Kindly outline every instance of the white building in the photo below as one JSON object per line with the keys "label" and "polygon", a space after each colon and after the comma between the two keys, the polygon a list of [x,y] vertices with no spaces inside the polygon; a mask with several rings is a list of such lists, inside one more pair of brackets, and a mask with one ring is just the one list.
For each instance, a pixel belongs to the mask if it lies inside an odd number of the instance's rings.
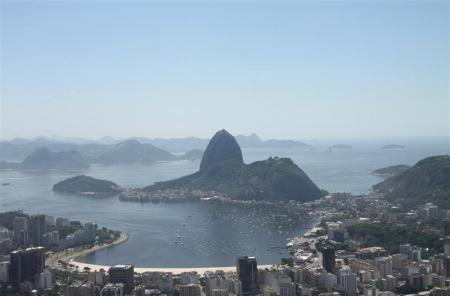
{"label": "white building", "polygon": [[197,272],[184,272],[180,274],[180,284],[183,285],[187,285],[192,284],[196,285],[199,284],[199,276]]}
{"label": "white building", "polygon": [[3,262],[0,262],[0,283],[8,283],[9,281],[9,262],[7,261]]}
{"label": "white building", "polygon": [[36,274],[36,279],[35,284],[37,289],[42,290],[49,289],[52,287],[53,277],[52,271],[47,269],[45,270],[37,275]]}

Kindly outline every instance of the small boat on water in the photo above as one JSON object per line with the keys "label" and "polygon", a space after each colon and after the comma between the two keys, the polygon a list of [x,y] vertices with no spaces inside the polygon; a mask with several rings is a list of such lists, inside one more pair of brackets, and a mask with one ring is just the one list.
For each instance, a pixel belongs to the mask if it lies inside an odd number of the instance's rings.
{"label": "small boat on water", "polygon": [[8,186],[12,184],[8,182],[4,182],[3,184],[2,182],[2,186]]}

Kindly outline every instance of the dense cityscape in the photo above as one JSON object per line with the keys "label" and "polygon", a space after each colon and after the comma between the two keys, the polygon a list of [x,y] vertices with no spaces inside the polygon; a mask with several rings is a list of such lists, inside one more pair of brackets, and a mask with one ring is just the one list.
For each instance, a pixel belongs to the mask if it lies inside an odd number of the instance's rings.
{"label": "dense cityscape", "polygon": [[[21,212],[2,213],[1,248],[4,254],[0,267],[1,292],[5,295],[63,295],[71,296],[112,295],[169,295],[192,296],[255,295],[308,296],[343,295],[347,296],[362,295],[394,295],[398,294],[449,295],[450,255],[450,211],[429,203],[415,209],[402,210],[400,206],[389,202],[378,194],[355,196],[348,193],[334,193],[316,201],[303,204],[304,209],[320,213],[322,221],[302,236],[293,239],[286,244],[291,256],[272,266],[258,267],[257,258],[249,256],[237,257],[235,270],[213,270],[202,272],[184,271],[179,274],[165,271],[152,271],[136,272],[134,266],[126,263],[112,266],[108,269],[84,267],[81,271],[74,261],[57,260],[59,254],[76,247],[90,248],[96,245],[111,243],[121,237],[117,232],[99,228],[95,223],[74,221],[63,218],[56,218],[43,214],[29,216]],[[397,236],[396,241],[390,236]]]}
{"label": "dense cityscape", "polygon": [[450,296],[450,0],[444,0],[124,0],[0,0],[0,296]]}

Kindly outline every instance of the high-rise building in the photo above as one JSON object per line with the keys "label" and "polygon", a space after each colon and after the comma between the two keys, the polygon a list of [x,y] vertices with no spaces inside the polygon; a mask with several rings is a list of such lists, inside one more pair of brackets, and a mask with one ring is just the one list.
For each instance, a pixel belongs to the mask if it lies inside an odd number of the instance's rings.
{"label": "high-rise building", "polygon": [[37,214],[39,215],[34,215],[30,216],[30,223],[29,232],[33,245],[37,247],[37,246],[41,246],[44,244],[43,237],[43,236],[46,232],[46,215],[42,214]]}
{"label": "high-rise building", "polygon": [[413,285],[417,292],[420,292],[425,290],[425,279],[423,274],[416,273],[410,276],[410,283]]}
{"label": "high-rise building", "polygon": [[14,241],[20,246],[24,247],[28,246],[29,242],[29,226],[28,219],[29,218],[25,217],[16,216],[13,220]]}
{"label": "high-rise building", "polygon": [[448,219],[446,219],[442,221],[442,225],[444,234],[446,236],[450,236],[450,220]]}
{"label": "high-rise building", "polygon": [[43,271],[45,266],[45,256],[43,247],[38,247],[34,248],[30,248],[23,250],[11,252],[10,259],[9,279],[12,284],[17,285],[25,281],[34,282],[35,276]]}
{"label": "high-rise building", "polygon": [[117,265],[110,267],[109,272],[110,282],[113,283],[120,283],[124,284],[124,292],[127,294],[131,293],[134,288],[134,266],[132,265],[125,265],[119,264],[121,265]]}
{"label": "high-rise building", "polygon": [[13,231],[15,232],[19,232],[23,230],[28,230],[28,221],[27,217],[16,216],[13,220]]}
{"label": "high-rise building", "polygon": [[449,255],[450,255],[450,236],[447,236],[444,241],[444,254]]}
{"label": "high-rise building", "polygon": [[237,258],[237,272],[239,279],[242,283],[242,293],[245,295],[251,295],[256,294],[257,290],[257,273],[258,271],[257,266],[257,262],[255,257],[241,256]]}
{"label": "high-rise building", "polygon": [[357,279],[356,274],[352,273],[351,270],[347,269],[341,269],[337,271],[337,282],[343,289],[344,287],[345,295],[348,296],[353,296],[357,295]]}
{"label": "high-rise building", "polygon": [[335,265],[336,267],[335,258],[335,249],[333,248],[327,247],[329,248],[324,248],[322,251],[322,265],[327,272],[331,273],[335,273]]}
{"label": "high-rise building", "polygon": [[375,260],[374,262],[376,267],[380,274],[380,277],[383,278],[387,278],[388,275],[392,274],[392,258],[391,256],[387,256],[385,257],[381,257],[375,258]]}
{"label": "high-rise building", "polygon": [[200,285],[196,284],[189,284],[185,285],[180,285],[179,288],[179,295],[182,296],[200,296],[201,294],[201,289]]}
{"label": "high-rise building", "polygon": [[89,243],[95,243],[97,230],[97,224],[90,222],[88,222],[84,224],[84,229],[86,237],[86,242]]}
{"label": "high-rise building", "polygon": [[105,285],[101,291],[101,296],[122,296],[126,294],[123,283],[117,283],[113,284],[109,283],[110,284]]}

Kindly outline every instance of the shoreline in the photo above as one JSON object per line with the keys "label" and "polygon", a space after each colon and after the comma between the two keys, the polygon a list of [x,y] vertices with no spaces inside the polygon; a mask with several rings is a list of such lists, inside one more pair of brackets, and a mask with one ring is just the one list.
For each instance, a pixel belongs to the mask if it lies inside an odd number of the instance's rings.
{"label": "shoreline", "polygon": [[[176,275],[185,272],[196,272],[200,275],[204,275],[205,271],[216,271],[220,270],[225,272],[236,271],[236,266],[227,266],[225,267],[134,267],[134,271],[137,273],[152,272],[170,272]],[[98,271],[102,269],[106,271],[112,266],[107,265],[103,265],[93,264],[84,263],[73,260],[69,263],[78,266],[80,270],[82,270],[87,267],[90,268],[90,271]],[[262,269],[269,268],[280,264],[267,264],[265,265],[258,265],[258,269]]]}
{"label": "shoreline", "polygon": [[85,256],[87,255],[103,249],[109,248],[127,241],[129,237],[127,233],[121,231],[119,238],[114,241],[110,243],[102,244],[96,244],[90,248],[82,247],[78,247],[66,249],[67,250],[58,251],[50,255],[46,260],[48,265],[53,268],[61,269],[61,267],[58,263],[59,260],[65,261],[68,264],[74,264],[75,261],[77,266],[80,264],[75,260],[79,257]]}
{"label": "shoreline", "polygon": [[[126,232],[121,232],[119,238],[111,243],[108,244],[96,245],[90,248],[81,247],[62,251],[53,254],[46,260],[52,268],[65,269],[58,264],[58,260],[63,260],[69,265],[73,265],[73,267],[66,267],[66,269],[74,269],[83,270],[87,268],[91,271],[98,271],[102,270],[106,271],[112,266],[110,265],[94,264],[81,262],[76,260],[79,258],[103,249],[109,248],[122,243],[128,240],[129,236]],[[134,267],[134,271],[137,273],[152,272],[170,272],[176,275],[185,272],[196,272],[202,276],[208,271],[216,271],[220,270],[226,272],[236,272],[236,266],[223,266],[221,267]],[[266,264],[258,265],[258,269],[269,269],[281,265],[279,262],[274,264]],[[302,236],[312,229],[318,226],[317,222],[307,230]],[[323,216],[319,214],[319,218]]]}
{"label": "shoreline", "polygon": [[[76,269],[76,267],[81,271],[88,267],[92,271],[99,271],[102,269],[106,271],[112,266],[106,265],[85,263],[77,261],[77,258],[82,257],[100,250],[112,247],[127,241],[129,237],[127,233],[121,232],[119,238],[113,242],[108,244],[95,245],[91,248],[81,247],[60,251],[53,254],[46,260],[48,265],[53,268],[60,269],[65,269],[57,263],[60,260],[64,261],[69,265],[73,265],[74,267],[69,267],[66,269]],[[190,272],[194,271],[201,275],[202,275],[207,271],[212,271],[221,270],[227,272],[232,271],[236,271],[236,266],[227,266],[223,267],[135,267],[134,269],[136,273],[153,272],[171,272],[174,274],[179,274],[185,272]],[[265,265],[259,265],[258,268],[270,268],[278,264],[267,264]]]}

